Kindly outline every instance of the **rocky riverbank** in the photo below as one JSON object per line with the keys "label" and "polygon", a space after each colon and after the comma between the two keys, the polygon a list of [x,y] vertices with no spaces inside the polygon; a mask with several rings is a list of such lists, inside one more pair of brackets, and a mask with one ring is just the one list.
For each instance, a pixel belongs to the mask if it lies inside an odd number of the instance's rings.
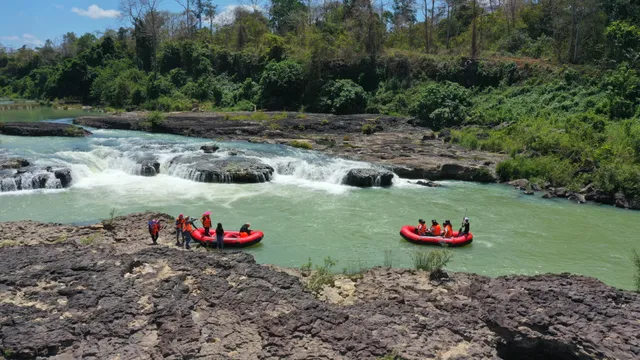
{"label": "rocky riverbank", "polygon": [[361,160],[384,166],[404,178],[440,180],[461,180],[483,182],[495,182],[495,165],[505,157],[497,154],[466,150],[438,139],[434,133],[423,128],[413,126],[408,118],[377,115],[342,115],[287,113],[242,112],[238,113],[169,113],[163,121],[151,124],[144,113],[126,113],[118,115],[90,116],[80,116],[73,122],[80,125],[98,128],[147,131],[226,140],[246,140],[254,142],[289,144],[296,140],[304,140],[312,149],[348,159]]}
{"label": "rocky riverbank", "polygon": [[0,134],[19,136],[46,136],[69,137],[81,137],[91,135],[90,132],[80,127],[72,125],[59,123],[41,122],[0,122]]}
{"label": "rocky riverbank", "polygon": [[0,349],[5,358],[32,358],[41,357],[101,359],[128,358],[302,359],[307,358],[347,359],[378,359],[383,357],[400,359],[522,359],[545,358],[568,359],[634,359],[640,357],[640,295],[612,288],[594,279],[571,275],[513,276],[493,278],[461,273],[450,274],[450,281],[433,282],[425,272],[377,267],[354,279],[343,277],[324,290],[320,300],[306,290],[296,271],[259,265],[245,252],[186,251],[173,247],[174,239],[170,231],[164,230],[157,246],[152,246],[142,223],[153,216],[170,223],[170,215],[147,213],[120,217],[90,227],[24,222],[0,223],[0,326]]}

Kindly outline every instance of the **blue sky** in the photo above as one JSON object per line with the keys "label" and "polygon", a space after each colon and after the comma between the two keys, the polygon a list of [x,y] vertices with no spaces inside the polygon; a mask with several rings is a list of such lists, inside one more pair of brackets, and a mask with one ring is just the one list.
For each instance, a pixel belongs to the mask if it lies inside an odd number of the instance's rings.
{"label": "blue sky", "polygon": [[[87,32],[102,31],[109,28],[116,29],[124,24],[118,19],[117,14],[119,6],[119,0],[0,0],[0,44],[8,47],[17,48],[23,45],[34,46],[41,46],[46,39],[57,40],[61,41],[63,33],[74,32],[79,36]],[[179,12],[182,8],[173,0],[163,0],[161,4],[162,9]],[[218,11],[222,12],[235,4],[234,0],[213,1],[218,5]]]}

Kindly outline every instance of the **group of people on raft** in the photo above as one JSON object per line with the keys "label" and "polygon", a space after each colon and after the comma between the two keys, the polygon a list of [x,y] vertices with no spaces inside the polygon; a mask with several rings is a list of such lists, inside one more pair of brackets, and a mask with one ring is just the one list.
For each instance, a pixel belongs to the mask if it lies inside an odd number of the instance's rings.
{"label": "group of people on raft", "polygon": [[[431,236],[436,237],[440,236],[446,238],[452,238],[454,234],[451,222],[450,220],[445,220],[443,224],[444,228],[435,220],[431,220],[431,227],[428,227],[424,219],[418,219],[419,225],[415,228],[415,233],[420,236]],[[459,230],[456,236],[464,236],[470,233],[470,229],[469,218],[465,217]]]}
{"label": "group of people on raft", "polygon": [[[195,224],[196,218],[180,214],[176,219],[174,224],[176,237],[176,246],[184,247],[186,249],[190,249],[190,244],[193,238],[191,234],[197,227]],[[159,236],[160,230],[166,228],[161,225],[159,219],[153,219],[148,222],[149,233],[150,233],[152,239],[153,245],[157,245],[157,240]],[[205,212],[200,219],[204,230],[204,236],[212,236],[210,230],[212,225],[211,212]],[[215,233],[217,248],[222,250],[224,246],[224,240],[225,232],[221,223],[217,223],[217,227],[215,229]],[[239,237],[246,237],[251,234],[250,223],[243,224],[239,232]]]}

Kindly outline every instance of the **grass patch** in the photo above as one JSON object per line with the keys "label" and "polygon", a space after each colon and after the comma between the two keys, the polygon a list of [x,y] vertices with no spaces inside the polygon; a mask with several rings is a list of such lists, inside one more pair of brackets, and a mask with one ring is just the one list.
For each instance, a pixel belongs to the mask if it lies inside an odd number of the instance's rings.
{"label": "grass patch", "polygon": [[342,138],[344,139],[342,140],[346,142],[351,140],[350,136],[346,135]]}
{"label": "grass patch", "polygon": [[68,234],[66,233],[64,233],[62,234],[52,242],[52,243],[56,244],[65,242],[68,238]]}
{"label": "grass patch", "polygon": [[633,255],[633,261],[635,268],[635,281],[636,291],[640,293],[640,252],[639,254],[637,250],[634,250]]}
{"label": "grass patch", "polygon": [[250,119],[256,121],[266,121],[270,119],[269,115],[261,111],[256,111],[258,112],[254,112],[251,116]]}
{"label": "grass patch", "polygon": [[6,247],[10,247],[17,246],[19,243],[17,241],[11,240],[2,240],[4,241],[0,241],[0,248]]}
{"label": "grass patch", "polygon": [[272,130],[280,130],[281,128],[280,124],[273,122],[268,125],[268,127]]}
{"label": "grass patch", "polygon": [[301,266],[301,272],[304,277],[308,277],[306,286],[308,290],[317,295],[321,292],[325,285],[330,286],[334,285],[335,276],[330,270],[336,265],[336,261],[333,261],[330,257],[326,257],[322,266],[315,265],[315,271],[310,257],[307,263]]}
{"label": "grass patch", "polygon": [[327,119],[322,119],[320,122],[321,125],[327,125],[329,124],[329,120]]}
{"label": "grass patch", "polygon": [[80,239],[80,244],[86,246],[94,244],[96,240],[96,235],[90,235],[86,237]]}
{"label": "grass patch", "polygon": [[114,222],[116,214],[116,209],[114,208],[112,208],[109,213],[109,217],[107,220],[103,221],[103,226],[105,230],[112,231],[114,228]]}
{"label": "grass patch", "polygon": [[83,136],[84,134],[83,130],[81,128],[74,126],[68,126],[64,129],[64,133],[66,136],[75,137]]}
{"label": "grass patch", "polygon": [[289,143],[289,146],[302,149],[310,150],[312,149],[312,145],[309,142],[305,141],[294,140]]}
{"label": "grass patch", "polygon": [[342,270],[343,274],[352,279],[360,279],[362,278],[364,273],[371,269],[363,262],[359,260],[359,261],[350,264]]}
{"label": "grass patch", "polygon": [[166,119],[165,114],[159,111],[153,111],[149,113],[148,113],[142,125],[143,128],[148,130],[152,130],[160,126],[165,120]]}
{"label": "grass patch", "polygon": [[421,270],[429,272],[436,272],[442,270],[449,262],[453,258],[453,253],[448,250],[443,249],[439,250],[434,250],[430,251],[418,250],[411,254],[411,256],[414,266],[417,270]]}
{"label": "grass patch", "polygon": [[298,119],[307,119],[308,117],[308,115],[304,114],[299,114],[295,117]]}
{"label": "grass patch", "polygon": [[279,121],[284,120],[288,118],[288,114],[287,112],[283,112],[281,113],[276,115],[271,118],[271,120],[275,121]]}

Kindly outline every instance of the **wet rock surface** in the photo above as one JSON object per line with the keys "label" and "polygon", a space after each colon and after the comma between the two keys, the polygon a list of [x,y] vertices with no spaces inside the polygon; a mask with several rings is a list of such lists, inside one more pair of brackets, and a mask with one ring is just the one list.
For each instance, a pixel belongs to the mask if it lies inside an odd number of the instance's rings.
{"label": "wet rock surface", "polygon": [[9,169],[20,169],[18,168],[26,167],[30,165],[30,163],[28,160],[21,158],[12,158],[0,157],[0,170]]}
{"label": "wet rock surface", "polygon": [[[344,158],[364,161],[385,166],[400,176],[411,179],[452,180],[461,180],[487,182],[496,182],[494,166],[506,156],[478,151],[473,151],[445,142],[430,131],[412,125],[409,118],[378,115],[344,115],[281,113],[261,113],[243,112],[239,113],[189,113],[169,114],[164,122],[153,130],[159,132],[215,139],[219,138],[281,144],[289,144],[292,140],[303,139],[313,142],[313,149]],[[84,116],[77,118],[74,122],[82,125],[101,128],[145,131],[143,113],[128,113],[115,116]],[[374,133],[364,134],[363,129],[376,128]]]}
{"label": "wet rock surface", "polygon": [[[67,168],[62,168],[54,169],[50,167],[45,168],[34,166],[27,166],[27,167],[0,169],[0,192],[43,189],[57,189],[69,187],[72,181],[71,170]],[[20,162],[16,164],[22,164]]]}
{"label": "wet rock surface", "polygon": [[177,173],[184,177],[200,182],[211,183],[258,183],[270,181],[274,172],[273,168],[257,159],[242,156],[220,157],[211,156],[206,154],[191,155],[178,156],[171,161],[170,166],[181,169]]}
{"label": "wet rock surface", "polygon": [[146,155],[138,159],[138,163],[140,164],[140,175],[148,177],[152,177],[160,173],[160,163],[157,156],[151,155]]}
{"label": "wet rock surface", "polygon": [[356,278],[338,277],[333,287],[325,287],[320,300],[305,290],[297,270],[258,265],[250,255],[240,252],[187,251],[173,247],[173,233],[163,229],[158,246],[151,246],[144,227],[131,227],[153,217],[170,224],[173,218],[165,214],[145,213],[120,217],[92,226],[73,226],[28,222],[0,223],[0,233],[11,236],[0,249],[0,346],[6,358],[31,358],[42,357],[98,359],[127,358],[297,359],[308,358],[343,359],[376,359],[392,354],[403,359],[528,359],[543,358],[566,359],[637,359],[640,354],[640,294],[617,290],[590,278],[568,275],[514,276],[490,278],[472,274],[452,273],[448,281],[430,281],[428,273],[402,269],[374,268]]}
{"label": "wet rock surface", "polygon": [[59,123],[41,122],[5,122],[0,127],[0,134],[19,136],[46,136],[69,137],[82,137],[90,135],[92,133],[77,126]]}
{"label": "wet rock surface", "polygon": [[372,169],[365,168],[363,169],[351,169],[346,175],[343,180],[343,183],[350,186],[363,187],[387,187],[392,185],[392,180],[395,175],[391,172],[386,170]]}

